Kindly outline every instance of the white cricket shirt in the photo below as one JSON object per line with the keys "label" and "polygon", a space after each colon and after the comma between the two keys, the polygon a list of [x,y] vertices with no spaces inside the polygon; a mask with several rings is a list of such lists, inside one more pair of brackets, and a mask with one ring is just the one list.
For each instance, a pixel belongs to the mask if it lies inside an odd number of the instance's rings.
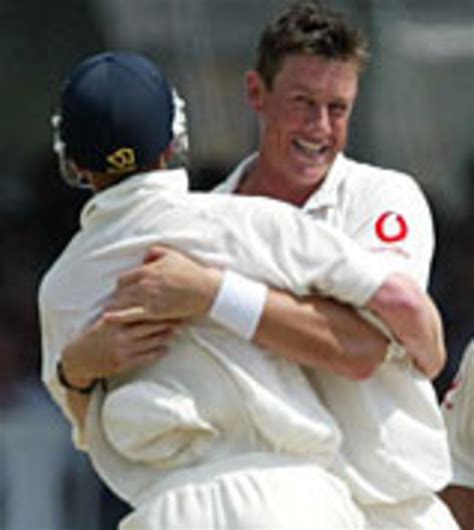
{"label": "white cricket shirt", "polygon": [[444,398],[442,408],[447,427],[453,463],[453,478],[450,484],[474,488],[474,340],[471,340],[466,348],[459,370]]}
{"label": "white cricket shirt", "polygon": [[[390,272],[343,234],[337,235],[324,223],[319,223],[290,205],[263,198],[210,194],[188,194],[186,173],[180,169],[136,175],[94,196],[82,209],[80,230],[44,277],[39,294],[43,356],[42,377],[54,398],[72,421],[63,390],[56,379],[55,366],[66,343],[97,317],[113,291],[119,274],[141,263],[147,250],[156,242],[183,250],[210,264],[230,268],[271,285],[305,295],[313,289],[359,306],[364,305]],[[186,328],[172,345],[170,353],[154,365],[112,378],[105,396],[97,387],[88,410],[87,433],[83,443],[100,475],[116,494],[136,505],[162,480],[170,480],[189,464],[205,465],[227,458],[258,452],[296,455],[326,467],[332,463],[340,442],[338,427],[322,405],[298,366],[253,346],[210,322],[203,322]]]}
{"label": "white cricket shirt", "polygon": [[[343,434],[341,447],[334,469],[349,485],[357,501],[363,504],[400,501],[442,489],[448,481],[451,473],[446,431],[433,387],[430,381],[416,371],[406,362],[383,363],[371,378],[361,382],[348,380],[335,374],[313,370],[308,373],[320,398],[331,412]],[[340,153],[322,185],[307,201],[302,210],[318,222],[322,221],[350,237],[368,254],[375,254],[385,263],[415,278],[421,286],[426,287],[434,245],[432,221],[428,205],[418,186],[412,178],[404,174],[352,161]],[[223,193],[233,193],[245,171],[256,159],[256,154],[243,161],[216,191]],[[307,261],[312,262],[308,251]]]}

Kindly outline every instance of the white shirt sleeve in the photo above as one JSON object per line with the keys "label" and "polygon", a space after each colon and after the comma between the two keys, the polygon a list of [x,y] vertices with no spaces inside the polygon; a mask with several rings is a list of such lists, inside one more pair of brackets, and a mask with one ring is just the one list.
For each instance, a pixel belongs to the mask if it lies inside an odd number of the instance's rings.
{"label": "white shirt sleeve", "polygon": [[[422,286],[426,288],[434,246],[434,233],[432,217],[427,200],[416,182],[409,176],[397,172],[370,168],[379,178],[367,179],[370,184],[366,188],[362,187],[352,208],[353,214],[348,216],[349,224],[347,231],[362,247],[380,256],[381,260],[392,263],[396,269],[411,276]],[[358,178],[358,174],[354,174],[354,179]],[[361,166],[362,170],[367,166]]]}
{"label": "white shirt sleeve", "polygon": [[80,309],[76,308],[65,309],[59,314],[51,310],[45,299],[46,294],[44,286],[46,282],[46,276],[42,282],[39,291],[38,309],[41,326],[42,360],[42,380],[54,400],[72,425],[72,439],[75,447],[82,451],[86,451],[86,437],[70,408],[68,403],[66,390],[62,386],[57,378],[56,366],[61,357],[61,353],[65,340],[71,339],[78,331],[74,326],[79,321]]}
{"label": "white shirt sleeve", "polygon": [[[241,212],[236,230],[236,217],[224,216],[218,207],[207,211],[207,225],[211,220],[213,239],[224,243],[227,253],[234,257],[229,264],[238,272],[274,287],[288,290],[298,295],[305,295],[314,292],[360,307],[364,306],[394,268],[391,264],[381,263],[378,257],[366,251],[342,232],[330,226],[325,222],[316,220],[300,210],[287,204],[258,197],[235,197],[231,200],[240,202]],[[206,243],[201,239],[198,246],[202,246]]]}

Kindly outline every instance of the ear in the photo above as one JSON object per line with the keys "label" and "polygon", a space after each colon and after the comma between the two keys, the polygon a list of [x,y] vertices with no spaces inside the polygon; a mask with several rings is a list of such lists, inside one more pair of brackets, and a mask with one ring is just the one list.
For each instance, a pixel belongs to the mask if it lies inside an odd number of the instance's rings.
{"label": "ear", "polygon": [[94,188],[95,186],[93,173],[86,169],[81,167],[72,160],[68,160],[72,171],[74,171],[78,179],[78,183],[93,187]]}
{"label": "ear", "polygon": [[262,110],[266,88],[263,80],[258,72],[253,70],[246,73],[245,76],[246,94],[249,105],[258,113]]}

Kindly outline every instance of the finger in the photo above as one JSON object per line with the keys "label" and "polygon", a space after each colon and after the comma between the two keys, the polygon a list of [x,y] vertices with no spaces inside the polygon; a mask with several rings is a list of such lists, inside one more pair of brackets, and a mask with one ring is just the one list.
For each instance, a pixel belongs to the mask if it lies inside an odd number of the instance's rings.
{"label": "finger", "polygon": [[109,323],[114,324],[134,324],[146,321],[146,313],[143,307],[139,306],[134,306],[134,307],[123,309],[115,309],[113,310],[107,309],[103,315],[104,320]]}
{"label": "finger", "polygon": [[169,325],[169,324],[150,322],[146,322],[133,325],[128,327],[127,332],[129,334],[130,340],[139,340],[143,339],[156,337],[157,338],[169,339],[175,332],[175,327]]}
{"label": "finger", "polygon": [[186,320],[183,318],[170,318],[172,319],[167,319],[159,320],[153,319],[154,322],[160,322],[160,323],[168,326],[176,330],[179,326],[180,327],[186,323]]}
{"label": "finger", "polygon": [[116,285],[116,289],[118,289],[138,282],[141,278],[143,273],[141,266],[136,268],[132,269],[123,273],[119,275]]}
{"label": "finger", "polygon": [[156,245],[151,248],[148,251],[143,261],[146,264],[151,262],[156,261],[166,256],[169,251],[170,250],[166,247],[160,245]]}
{"label": "finger", "polygon": [[122,367],[128,367],[133,360],[141,357],[144,355],[162,352],[163,351],[168,351],[169,344],[173,337],[173,334],[162,333],[164,334],[152,336],[135,341],[129,343],[128,347],[124,348],[118,358]]}
{"label": "finger", "polygon": [[433,364],[429,362],[429,360],[424,359],[422,360],[418,358],[414,358],[413,360],[413,364],[418,371],[419,371],[425,376],[430,379],[435,379],[433,378],[437,375],[436,370]]}
{"label": "finger", "polygon": [[127,309],[134,307],[138,307],[141,305],[134,302],[135,298],[134,294],[134,290],[129,286],[119,288],[115,292],[112,297],[107,303],[106,307],[106,311],[114,312]]}
{"label": "finger", "polygon": [[129,368],[131,368],[146,365],[161,359],[168,353],[169,349],[165,346],[159,346],[150,351],[144,353],[140,353],[140,354],[130,360]]}
{"label": "finger", "polygon": [[127,326],[119,330],[115,335],[116,338],[115,343],[116,353],[120,359],[132,357],[151,350],[159,346],[167,345],[176,335],[175,329],[171,328],[165,328],[158,331],[153,331],[139,327]]}
{"label": "finger", "polygon": [[165,332],[157,335],[151,336],[144,338],[140,339],[140,348],[133,353],[132,357],[136,357],[141,355],[145,353],[160,350],[163,348],[167,349],[174,336],[173,332]]}
{"label": "finger", "polygon": [[425,366],[418,363],[415,363],[415,367],[426,377],[431,380],[435,378],[435,373],[432,368],[432,367]]}

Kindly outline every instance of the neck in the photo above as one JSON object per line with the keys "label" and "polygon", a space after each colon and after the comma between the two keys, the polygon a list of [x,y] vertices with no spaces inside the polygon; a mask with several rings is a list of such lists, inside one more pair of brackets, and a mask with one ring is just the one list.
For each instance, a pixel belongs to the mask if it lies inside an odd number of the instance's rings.
{"label": "neck", "polygon": [[304,205],[312,194],[316,192],[322,184],[323,180],[313,183],[304,183],[298,182],[298,179],[288,178],[285,174],[281,173],[266,165],[260,154],[257,159],[248,169],[243,176],[239,185],[236,191],[238,194],[264,196],[283,201],[294,205],[300,207]]}
{"label": "neck", "polygon": [[157,161],[150,165],[142,168],[139,171],[120,175],[121,174],[108,173],[104,172],[100,173],[96,173],[86,172],[86,179],[88,180],[95,192],[100,192],[138,173],[152,171],[157,169],[162,170],[167,168],[166,162],[164,157],[160,156]]}
{"label": "neck", "polygon": [[99,192],[104,190],[112,186],[117,184],[128,177],[132,176],[132,174],[119,175],[115,174],[99,173],[93,173],[88,179],[92,187],[95,192]]}

